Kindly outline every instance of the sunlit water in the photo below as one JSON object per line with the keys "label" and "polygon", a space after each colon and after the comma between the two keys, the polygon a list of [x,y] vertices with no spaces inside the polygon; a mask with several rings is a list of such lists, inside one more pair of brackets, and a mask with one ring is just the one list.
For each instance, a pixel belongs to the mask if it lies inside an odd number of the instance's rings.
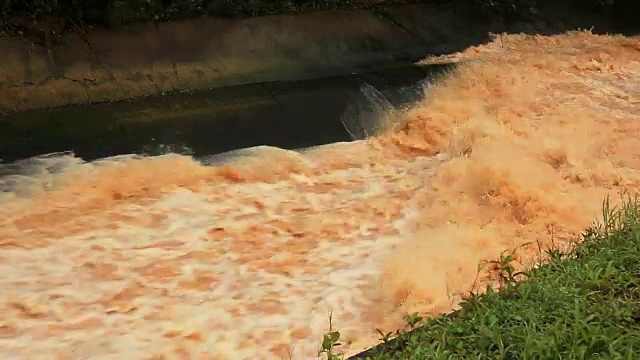
{"label": "sunlit water", "polygon": [[543,250],[553,245],[565,246],[597,217],[603,196],[638,190],[640,172],[640,42],[637,38],[599,37],[582,32],[549,38],[512,36],[480,48],[471,49],[458,57],[479,59],[430,89],[429,97],[409,111],[391,112],[387,122],[399,125],[374,139],[326,146],[299,152],[265,147],[232,159],[198,159],[172,154],[150,157],[122,157],[86,163],[68,154],[25,160],[22,164],[4,165],[0,213],[0,289],[0,358],[41,358],[314,359],[332,313],[332,326],[343,334],[344,352],[353,353],[377,343],[376,328],[387,331],[402,327],[402,315],[413,311],[432,316],[455,309],[460,298],[495,281],[489,267],[480,264],[516,247],[515,267],[529,266],[542,259]]}

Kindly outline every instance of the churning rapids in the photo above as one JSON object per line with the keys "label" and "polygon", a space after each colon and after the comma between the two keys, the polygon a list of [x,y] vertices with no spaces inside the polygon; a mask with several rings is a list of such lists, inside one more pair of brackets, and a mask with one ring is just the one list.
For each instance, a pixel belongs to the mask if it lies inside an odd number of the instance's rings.
{"label": "churning rapids", "polygon": [[481,261],[496,259],[502,251],[515,249],[516,267],[528,267],[541,260],[542,251],[553,244],[569,244],[598,216],[603,196],[638,190],[640,183],[640,39],[577,32],[553,37],[515,35],[451,56],[466,63],[432,87],[424,100],[396,117],[392,130],[364,141],[336,144],[299,153],[267,147],[254,156],[217,166],[204,166],[187,156],[122,157],[85,163],[69,155],[30,160],[28,173],[3,176],[0,213],[0,313],[0,357],[28,359],[124,359],[316,359],[323,333],[329,329],[329,313],[346,341],[341,350],[350,355],[378,342],[377,328],[387,332],[402,327],[402,314],[417,312],[430,316],[452,311],[468,291],[478,291],[497,279]]}

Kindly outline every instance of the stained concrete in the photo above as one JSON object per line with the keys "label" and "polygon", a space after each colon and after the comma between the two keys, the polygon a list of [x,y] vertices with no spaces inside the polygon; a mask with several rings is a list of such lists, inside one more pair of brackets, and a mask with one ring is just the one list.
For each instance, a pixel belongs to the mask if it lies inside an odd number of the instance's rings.
{"label": "stained concrete", "polygon": [[0,113],[71,104],[125,99],[184,89],[194,90],[281,80],[296,80],[347,74],[355,70],[380,67],[402,61],[418,60],[427,50],[420,48],[418,39],[398,26],[369,11],[338,10],[298,15],[283,15],[234,20],[211,18],[132,26],[113,30],[95,30],[84,39],[76,34],[70,34],[57,46],[49,50],[16,38],[0,37],[0,48],[4,55],[0,72]]}

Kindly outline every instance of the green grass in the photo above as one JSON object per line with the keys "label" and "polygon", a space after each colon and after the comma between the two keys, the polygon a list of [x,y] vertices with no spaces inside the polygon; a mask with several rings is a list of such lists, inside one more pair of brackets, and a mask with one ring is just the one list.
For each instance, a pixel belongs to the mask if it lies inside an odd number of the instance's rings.
{"label": "green grass", "polygon": [[489,288],[484,295],[471,295],[457,312],[430,320],[415,330],[401,335],[395,340],[389,340],[368,359],[608,359],[639,359],[640,354],[640,203],[637,197],[625,197],[619,208],[611,208],[608,201],[603,202],[603,221],[584,232],[582,241],[569,253],[549,250],[550,262],[524,273],[526,281],[515,282],[509,272],[508,262],[503,259],[505,284],[501,292]]}

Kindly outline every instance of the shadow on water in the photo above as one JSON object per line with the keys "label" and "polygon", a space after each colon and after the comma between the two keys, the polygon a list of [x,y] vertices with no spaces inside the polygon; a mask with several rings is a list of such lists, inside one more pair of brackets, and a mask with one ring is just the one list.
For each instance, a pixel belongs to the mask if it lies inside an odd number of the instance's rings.
{"label": "shadow on water", "polygon": [[404,107],[422,97],[425,80],[441,74],[454,65],[423,66],[411,65],[367,73],[321,79],[292,82],[275,82],[214,89],[196,93],[180,93],[128,101],[37,110],[8,115],[0,118],[0,160],[7,162],[53,152],[70,151],[87,161],[105,157],[126,154],[143,154],[154,155],[171,152],[200,157],[242,148],[264,145],[293,149],[362,138],[367,133],[366,129],[380,116],[381,107]]}

